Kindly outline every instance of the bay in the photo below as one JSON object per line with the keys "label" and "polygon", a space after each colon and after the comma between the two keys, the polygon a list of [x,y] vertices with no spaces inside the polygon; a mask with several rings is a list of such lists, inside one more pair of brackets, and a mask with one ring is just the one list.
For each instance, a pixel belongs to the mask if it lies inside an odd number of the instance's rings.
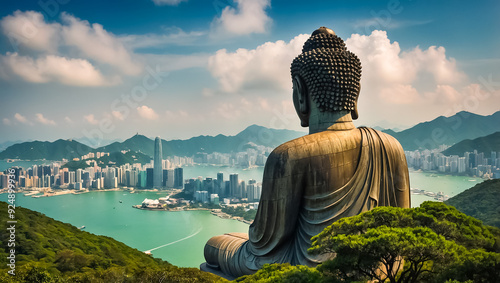
{"label": "bay", "polygon": [[[16,197],[16,205],[28,208],[42,213],[57,220],[71,224],[77,227],[85,226],[84,231],[111,237],[141,251],[152,250],[153,256],[163,259],[175,265],[183,267],[198,267],[204,260],[203,253],[204,245],[210,237],[230,232],[248,232],[248,225],[238,221],[229,219],[224,219],[211,215],[209,211],[184,211],[174,212],[141,210],[131,207],[140,203],[146,198],[156,198],[165,196],[165,193],[144,192],[132,194],[128,192],[118,191],[109,191],[107,192],[93,192],[77,195],[72,194],[49,197],[34,198],[18,193]],[[1,194],[0,200],[7,201],[7,194]]]}

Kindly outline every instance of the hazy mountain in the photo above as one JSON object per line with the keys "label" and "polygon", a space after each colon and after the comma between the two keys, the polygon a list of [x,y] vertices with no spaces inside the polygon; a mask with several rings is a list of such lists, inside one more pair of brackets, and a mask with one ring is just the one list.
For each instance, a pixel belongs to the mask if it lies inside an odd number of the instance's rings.
{"label": "hazy mountain", "polygon": [[[289,140],[305,135],[307,133],[288,130],[271,129],[256,125],[251,125],[241,132],[234,136],[227,136],[220,134],[216,136],[199,136],[184,140],[169,140],[171,141],[162,140],[162,147],[163,157],[175,155],[182,156],[191,156],[199,152],[204,152],[208,153],[217,152],[227,153],[244,151],[247,148],[257,145],[261,145],[271,147],[275,147]],[[97,149],[99,151],[110,152],[129,149],[140,152],[153,157],[154,147],[154,141],[142,135],[137,134],[121,143],[117,142],[111,144]]]}
{"label": "hazy mountain", "polygon": [[[288,130],[269,129],[261,126],[253,125],[234,136],[216,135],[218,136],[201,136],[195,137],[185,140],[162,140],[162,149],[164,158],[174,155],[183,156],[191,156],[199,152],[205,152],[207,153],[218,152],[226,153],[243,151],[250,147],[254,147],[260,145],[273,148],[289,140],[305,135],[307,133]],[[95,149],[73,140],[58,140],[54,142],[29,142],[13,145],[9,147],[4,151],[0,153],[0,159],[13,158],[28,160],[39,159],[55,160],[68,159],[79,157],[90,152],[107,152],[111,153],[118,152],[122,150],[129,150],[142,153],[149,156],[153,156],[154,148],[154,140],[142,135],[137,134],[122,142],[114,142],[108,145]]]}
{"label": "hazy mountain", "polygon": [[[400,132],[396,132],[390,129],[383,131],[398,139],[405,150],[428,149],[437,148],[440,144],[453,145],[463,140],[486,136],[500,131],[500,111],[488,116],[483,116],[463,111],[449,117],[441,116],[431,121],[425,122]],[[199,152],[211,153],[216,152],[226,153],[243,151],[250,147],[260,145],[273,148],[289,140],[305,135],[305,132],[286,130],[271,129],[253,124],[234,136],[219,135],[215,136],[199,136],[184,140],[162,140],[163,158],[174,155],[181,156],[191,156]],[[105,146],[95,149],[73,140],[58,140],[54,142],[28,142],[10,146],[0,154],[0,159],[15,158],[30,160],[35,159],[59,160],[63,158],[70,159],[92,152],[118,152],[122,150],[129,150],[139,152],[149,156],[153,156],[154,146],[154,141],[146,136],[137,134],[121,143],[117,141]]]}
{"label": "hazy mountain", "polygon": [[5,159],[10,158],[14,159],[31,160],[41,159],[52,160],[72,159],[91,152],[95,152],[95,149],[73,140],[64,140],[60,139],[53,142],[43,142],[39,141],[27,142],[16,144],[10,146],[2,152],[0,152],[0,159]]}
{"label": "hazy mountain", "polygon": [[488,116],[483,116],[464,111],[449,117],[441,116],[431,121],[418,124],[411,128],[400,132],[396,132],[388,130],[384,131],[397,138],[405,150],[428,149],[437,148],[440,144],[453,145],[465,139],[474,139],[488,135],[500,131],[500,111]]}
{"label": "hazy mountain", "polygon": [[448,155],[456,155],[463,156],[464,152],[473,152],[475,149],[479,152],[483,152],[489,155],[491,151],[500,152],[500,132],[497,132],[490,135],[471,140],[470,139],[464,140],[443,151],[443,154]]}

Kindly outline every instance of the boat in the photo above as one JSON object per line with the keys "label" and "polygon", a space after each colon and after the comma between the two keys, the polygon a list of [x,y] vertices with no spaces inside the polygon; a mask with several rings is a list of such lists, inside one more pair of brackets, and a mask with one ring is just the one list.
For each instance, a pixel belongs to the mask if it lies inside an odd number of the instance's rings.
{"label": "boat", "polygon": [[119,203],[123,203],[121,199],[119,202]]}
{"label": "boat", "polygon": [[86,228],[86,226],[82,225],[84,226],[82,226],[77,229],[81,230]]}

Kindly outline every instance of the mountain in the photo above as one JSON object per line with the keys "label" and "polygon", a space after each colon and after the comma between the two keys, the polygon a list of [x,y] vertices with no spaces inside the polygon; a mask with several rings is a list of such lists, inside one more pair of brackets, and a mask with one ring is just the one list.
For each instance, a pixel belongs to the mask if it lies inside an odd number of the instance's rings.
{"label": "mountain", "polygon": [[146,155],[153,156],[154,148],[154,141],[143,135],[136,134],[130,138],[122,142],[114,142],[108,145],[101,147],[97,148],[96,151],[101,152],[115,152],[123,150],[129,150],[139,152],[141,152]]}
{"label": "mountain", "polygon": [[475,150],[488,154],[493,151],[500,152],[500,132],[497,132],[490,135],[471,140],[470,139],[464,140],[443,151],[443,155],[456,155],[463,156],[464,152],[472,152]]}
{"label": "mountain", "polygon": [[73,140],[64,140],[60,139],[53,142],[43,142],[39,141],[27,142],[12,145],[0,153],[0,159],[6,159],[11,158],[11,159],[34,160],[38,159],[55,160],[69,159],[70,160],[76,157],[79,157],[90,152],[95,152],[95,149]]}
{"label": "mountain", "polygon": [[[181,156],[191,156],[199,152],[211,153],[216,152],[227,153],[244,151],[248,148],[260,145],[273,148],[287,141],[297,138],[307,133],[283,129],[272,129],[256,125],[251,125],[241,132],[234,136],[226,136],[220,134],[216,136],[201,136],[195,137],[185,140],[162,140],[162,150],[164,158],[174,155]],[[154,141],[143,135],[137,134],[122,142],[114,142],[108,145],[95,149],[74,140],[58,140],[54,142],[42,142],[38,141],[21,143],[10,146],[0,154],[0,159],[5,159],[9,158],[14,159],[33,160],[37,159],[56,160],[60,160],[64,158],[70,160],[76,157],[80,157],[90,152],[107,152],[112,153],[124,150],[128,150],[141,153],[149,156],[153,156],[154,150]]]}
{"label": "mountain", "polygon": [[488,135],[500,131],[500,111],[488,116],[483,116],[468,112],[463,111],[449,117],[441,116],[431,121],[418,124],[411,128],[400,132],[388,131],[383,131],[395,137],[402,145],[404,150],[431,149],[437,148],[440,144],[453,145],[465,139],[474,139]]}
{"label": "mountain", "polygon": [[[120,166],[126,164],[132,164],[136,163],[145,164],[150,162],[152,158],[151,157],[140,152],[130,151],[123,153],[118,151],[116,152],[112,152],[108,155],[98,158],[91,158],[90,160],[96,161],[98,166],[103,167],[117,165],[115,166]],[[62,168],[67,168],[71,171],[74,171],[78,169],[83,169],[89,167],[87,160],[74,161],[70,161],[63,165]]]}
{"label": "mountain", "polygon": [[[174,155],[181,156],[191,156],[199,152],[211,153],[214,152],[228,153],[233,152],[240,152],[256,145],[261,145],[273,148],[287,141],[297,138],[307,133],[281,129],[272,129],[256,125],[251,125],[241,132],[234,136],[227,136],[220,134],[216,136],[199,136],[184,140],[169,140],[171,141],[162,140],[162,152],[164,158]],[[143,153],[153,157],[154,149],[154,141],[142,135],[137,134],[121,143],[117,142],[96,149],[97,151],[106,152],[110,152],[122,150],[131,150]]]}
{"label": "mountain", "polygon": [[[5,224],[8,226],[0,230],[0,255],[4,260],[10,256],[10,249],[15,249],[15,277],[7,273],[10,269],[8,265],[4,264],[0,267],[0,282],[162,282],[215,282],[223,279],[212,274],[203,272],[195,268],[178,268],[163,260],[154,258],[109,237],[95,235],[81,230],[69,224],[57,221],[42,214],[28,209],[16,206],[15,211],[16,224]],[[0,219],[9,219],[7,203],[0,201]],[[9,245],[10,234],[9,225],[15,225],[15,247]]]}
{"label": "mountain", "polygon": [[449,199],[445,203],[453,206],[462,212],[468,215],[483,221],[484,224],[499,227],[500,229],[500,179],[495,179],[482,182],[467,190]]}

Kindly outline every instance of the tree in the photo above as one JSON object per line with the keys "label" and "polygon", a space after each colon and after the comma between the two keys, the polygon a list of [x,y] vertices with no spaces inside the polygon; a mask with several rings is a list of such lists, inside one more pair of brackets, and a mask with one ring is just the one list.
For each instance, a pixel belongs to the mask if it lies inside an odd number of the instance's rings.
{"label": "tree", "polygon": [[500,254],[498,254],[498,233],[490,227],[483,226],[481,222],[460,212],[454,208],[441,203],[425,202],[420,208],[406,209],[391,207],[379,207],[359,215],[339,220],[328,227],[313,239],[312,247],[309,251],[314,254],[337,254],[332,259],[321,264],[318,269],[324,276],[332,281],[372,280],[396,282],[443,282],[447,280],[472,280],[476,282],[494,282],[500,280]]}
{"label": "tree", "polygon": [[332,237],[321,233],[315,241],[321,240],[324,236],[328,237],[329,246],[313,245],[310,251],[314,253],[337,253],[331,263],[319,269],[324,272],[331,268],[339,270],[333,274],[345,280],[352,280],[375,279],[382,283],[388,280],[392,283],[409,282],[416,282],[425,273],[429,273],[436,269],[434,265],[454,260],[457,256],[457,251],[463,252],[464,248],[448,240],[426,227],[409,228],[411,227],[399,228],[383,226],[376,228],[371,228],[361,234],[337,234]]}
{"label": "tree", "polygon": [[312,268],[305,266],[292,266],[287,263],[283,264],[266,264],[258,271],[255,274],[251,275],[242,276],[235,281],[245,283],[257,282],[266,283],[314,283],[321,282],[321,275],[319,271],[314,268]]}

